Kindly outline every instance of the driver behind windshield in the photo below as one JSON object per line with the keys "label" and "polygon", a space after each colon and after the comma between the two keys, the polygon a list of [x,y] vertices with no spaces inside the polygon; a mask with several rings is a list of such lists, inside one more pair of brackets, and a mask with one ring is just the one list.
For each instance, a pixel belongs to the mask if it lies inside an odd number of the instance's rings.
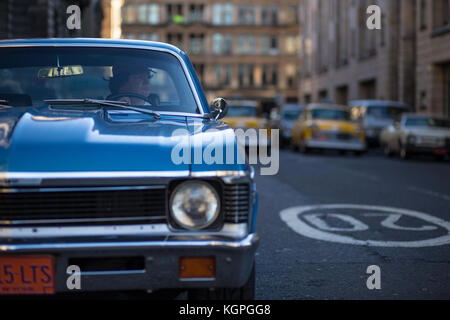
{"label": "driver behind windshield", "polygon": [[118,64],[114,65],[112,70],[113,76],[110,80],[109,87],[111,91],[111,95],[107,99],[127,102],[131,105],[151,105],[148,101],[148,97],[150,93],[150,79],[152,74],[148,68],[144,66],[130,63],[126,63],[124,64]]}

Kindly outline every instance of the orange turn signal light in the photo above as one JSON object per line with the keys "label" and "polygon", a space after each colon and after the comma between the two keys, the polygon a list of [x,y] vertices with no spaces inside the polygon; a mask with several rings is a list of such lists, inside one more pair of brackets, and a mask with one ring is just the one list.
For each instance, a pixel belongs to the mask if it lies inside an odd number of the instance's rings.
{"label": "orange turn signal light", "polygon": [[215,268],[215,257],[182,257],[180,258],[179,275],[179,279],[208,278],[214,279],[216,275]]}

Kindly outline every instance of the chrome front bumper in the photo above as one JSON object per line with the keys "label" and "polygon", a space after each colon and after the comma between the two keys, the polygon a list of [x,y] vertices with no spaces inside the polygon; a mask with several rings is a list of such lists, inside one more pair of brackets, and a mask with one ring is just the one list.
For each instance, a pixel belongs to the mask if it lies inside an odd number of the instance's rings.
{"label": "chrome front bumper", "polygon": [[[191,239],[187,236],[173,237],[157,241],[124,240],[106,241],[71,241],[67,239],[58,242],[48,241],[41,243],[22,243],[18,244],[0,243],[0,255],[51,255],[55,257],[55,289],[57,293],[78,291],[68,289],[66,284],[69,276],[66,272],[71,259],[89,259],[140,257],[145,261],[145,266],[140,270],[108,270],[81,272],[81,291],[149,290],[172,288],[233,287],[239,287],[245,284],[251,272],[254,260],[254,256],[260,239],[257,234],[250,234],[241,240],[232,240],[226,237],[212,237]],[[195,279],[183,280],[179,278],[179,262],[181,257],[215,257],[216,269],[216,277],[212,279]]]}
{"label": "chrome front bumper", "polygon": [[327,149],[343,150],[358,151],[362,151],[366,150],[366,145],[360,142],[351,141],[347,142],[339,141],[325,141],[309,140],[305,142],[306,146],[310,148]]}

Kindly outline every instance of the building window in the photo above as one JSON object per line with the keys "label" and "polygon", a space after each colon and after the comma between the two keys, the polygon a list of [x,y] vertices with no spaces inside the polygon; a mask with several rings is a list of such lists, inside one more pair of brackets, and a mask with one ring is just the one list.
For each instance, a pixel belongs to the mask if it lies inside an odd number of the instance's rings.
{"label": "building window", "polygon": [[205,65],[203,64],[195,64],[193,65],[200,82],[201,82],[202,85],[204,85],[204,75]]}
{"label": "building window", "polygon": [[255,52],[255,38],[254,36],[244,35],[240,35],[238,38],[238,54],[254,54]]}
{"label": "building window", "polygon": [[169,22],[181,23],[184,21],[183,10],[183,5],[181,4],[167,4],[166,7],[167,18],[167,22],[171,23]]}
{"label": "building window", "polygon": [[270,44],[270,37],[268,36],[262,36],[261,39],[261,54],[265,55],[269,54]]}
{"label": "building window", "polygon": [[255,83],[255,75],[254,77],[255,70],[254,65],[242,65],[242,64],[238,66],[238,82],[240,87],[253,87]]}
{"label": "building window", "polygon": [[204,5],[202,4],[191,4],[189,8],[189,21],[192,23],[197,22],[201,22],[203,21]]}
{"label": "building window", "polygon": [[191,34],[189,38],[190,39],[189,46],[191,55],[192,54],[200,54],[204,53],[204,35],[202,34]]}
{"label": "building window", "polygon": [[278,23],[278,6],[276,5],[266,5],[262,6],[262,24],[265,25],[277,25]]}
{"label": "building window", "polygon": [[276,86],[278,83],[278,66],[276,65],[263,65],[262,68],[262,85],[265,86]]}
{"label": "building window", "polygon": [[241,87],[245,86],[245,66],[243,65],[239,65],[238,68],[238,78],[239,86]]}
{"label": "building window", "polygon": [[213,24],[216,25],[231,25],[233,22],[233,5],[230,3],[215,3],[213,7]]}
{"label": "building window", "polygon": [[278,37],[276,35],[272,35],[270,39],[270,54],[274,55],[278,54]]}
{"label": "building window", "polygon": [[147,14],[147,20],[146,22],[151,25],[155,25],[159,24],[160,21],[159,20],[160,15],[159,10],[159,5],[157,4],[151,4],[146,8],[148,9]]}
{"label": "building window", "polygon": [[298,75],[297,68],[295,64],[289,64],[285,66],[286,78],[286,84],[289,89],[296,88],[298,87]]}
{"label": "building window", "polygon": [[450,23],[450,0],[433,0],[433,11],[434,29],[439,29],[448,26]]}
{"label": "building window", "polygon": [[310,104],[312,101],[312,95],[310,94],[305,94],[303,100],[304,104]]}
{"label": "building window", "polygon": [[299,48],[300,40],[298,35],[287,35],[285,41],[285,47],[286,53],[291,54],[298,54],[299,52]]}
{"label": "building window", "polygon": [[137,9],[135,5],[126,5],[122,7],[122,19],[124,23],[130,23],[128,24],[136,23],[137,19]]}
{"label": "building window", "polygon": [[287,9],[287,18],[286,20],[287,24],[297,24],[299,23],[298,16],[299,18],[298,6],[296,5],[289,5]]}
{"label": "building window", "polygon": [[324,89],[322,90],[320,90],[318,94],[319,98],[319,102],[328,102],[328,90]]}
{"label": "building window", "polygon": [[425,30],[427,27],[427,0],[421,0],[420,5],[420,26],[421,30]]}
{"label": "building window", "polygon": [[341,86],[336,88],[335,95],[335,100],[337,104],[343,105],[347,105],[348,101],[348,87],[346,84],[345,86]]}
{"label": "building window", "polygon": [[359,87],[359,98],[362,99],[375,99],[376,97],[376,79],[371,79],[373,80],[369,80],[360,82]]}
{"label": "building window", "polygon": [[184,50],[183,35],[182,33],[168,33],[167,36],[167,42],[181,49],[182,50]]}
{"label": "building window", "polygon": [[253,25],[255,22],[255,15],[254,6],[252,5],[239,5],[239,24],[242,25]]}
{"label": "building window", "polygon": [[216,54],[231,54],[232,52],[232,39],[231,35],[225,35],[218,33],[217,33],[213,35],[213,53]]}

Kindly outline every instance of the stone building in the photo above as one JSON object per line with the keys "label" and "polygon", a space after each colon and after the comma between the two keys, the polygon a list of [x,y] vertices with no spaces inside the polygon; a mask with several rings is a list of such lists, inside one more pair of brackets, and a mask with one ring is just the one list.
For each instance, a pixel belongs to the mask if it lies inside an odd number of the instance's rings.
{"label": "stone building", "polygon": [[121,30],[123,38],[131,38],[162,41],[174,44],[188,53],[195,67],[209,100],[217,96],[231,97],[237,96],[262,100],[267,104],[267,110],[273,102],[298,101],[298,49],[299,45],[298,0],[235,0],[219,1],[193,0],[185,1],[163,0],[125,0],[122,10],[122,21]]}
{"label": "stone building", "polygon": [[[405,102],[418,112],[449,116],[449,71],[450,51],[449,0],[300,0],[300,27],[301,33],[300,64],[300,100],[304,103],[315,101],[332,101],[343,104],[355,99],[381,99],[396,100]],[[378,5],[381,9],[382,30],[369,30],[366,24],[369,15],[366,9],[371,5]]]}
{"label": "stone building", "polygon": [[417,19],[416,23],[417,35],[417,58],[416,81],[416,99],[418,111],[442,115],[450,118],[450,0],[418,0],[416,4]]}

